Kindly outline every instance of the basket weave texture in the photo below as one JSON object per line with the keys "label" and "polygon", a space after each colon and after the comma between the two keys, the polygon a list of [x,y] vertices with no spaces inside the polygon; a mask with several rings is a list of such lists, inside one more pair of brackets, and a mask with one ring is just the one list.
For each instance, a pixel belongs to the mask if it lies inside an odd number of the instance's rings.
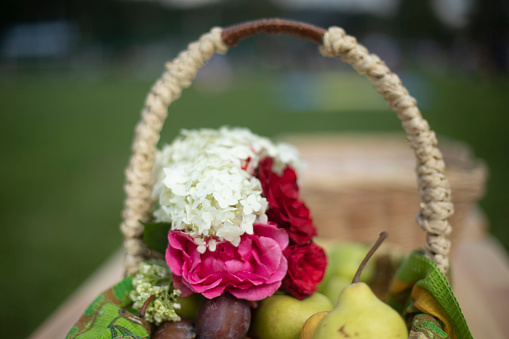
{"label": "basket weave texture", "polygon": [[[300,192],[304,200],[309,207],[321,238],[347,241],[358,241],[371,242],[374,234],[384,229],[391,235],[389,241],[405,251],[409,251],[422,247],[425,241],[425,234],[417,227],[410,227],[416,223],[415,216],[418,212],[419,198],[415,192],[418,188],[412,170],[414,166],[411,150],[405,142],[404,136],[395,134],[349,134],[345,135],[297,135],[280,137],[281,139],[297,147],[305,164],[300,188]],[[449,219],[454,228],[450,236],[453,245],[457,240],[467,236],[467,228],[468,220],[475,211],[478,201],[484,194],[487,169],[483,161],[475,158],[467,145],[453,140],[442,140],[440,146],[447,166],[445,173],[450,181],[455,214]]]}

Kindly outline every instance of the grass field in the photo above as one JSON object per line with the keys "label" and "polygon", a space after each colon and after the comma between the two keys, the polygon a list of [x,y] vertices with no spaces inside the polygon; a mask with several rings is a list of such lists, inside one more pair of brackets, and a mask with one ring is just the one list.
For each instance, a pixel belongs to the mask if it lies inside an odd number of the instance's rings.
{"label": "grass field", "polygon": [[[31,332],[106,258],[122,245],[118,228],[124,195],[122,187],[134,127],[151,81],[112,76],[95,79],[87,77],[24,75],[5,77],[0,83],[1,167],[1,251],[2,277],[0,285],[3,296],[0,317],[4,336],[24,337]],[[393,131],[402,129],[393,113],[387,110],[365,79],[347,73],[318,79],[327,86],[303,99],[298,95],[308,80],[312,85],[316,78],[298,77],[299,81],[275,74],[235,79],[235,86],[226,91],[206,92],[188,89],[172,109],[161,140],[169,142],[181,128],[218,127],[222,125],[245,126],[262,135],[273,136],[281,132]],[[443,135],[468,142],[478,157],[486,159],[491,171],[486,197],[481,204],[491,221],[491,231],[509,248],[509,197],[509,182],[506,178],[509,168],[509,139],[508,134],[509,80],[490,81],[454,75],[439,75],[407,74],[403,78],[412,93],[422,104],[423,113],[439,136]],[[280,84],[292,84],[289,89],[282,90]]]}

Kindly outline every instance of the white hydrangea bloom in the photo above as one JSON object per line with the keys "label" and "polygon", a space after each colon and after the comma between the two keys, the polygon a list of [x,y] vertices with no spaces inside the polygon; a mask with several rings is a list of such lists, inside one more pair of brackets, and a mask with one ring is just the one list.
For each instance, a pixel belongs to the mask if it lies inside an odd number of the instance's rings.
{"label": "white hydrangea bloom", "polygon": [[190,131],[184,130],[181,137],[162,149],[156,156],[154,167],[155,175],[154,193],[158,198],[159,205],[154,214],[157,222],[171,222],[173,230],[183,230],[195,238],[199,251],[203,253],[206,249],[215,250],[216,241],[201,241],[206,238],[216,237],[218,241],[226,240],[237,246],[241,238],[244,233],[253,234],[253,224],[258,220],[266,220],[265,212],[268,205],[267,200],[262,195],[261,183],[254,175],[260,161],[267,156],[274,158],[274,171],[281,173],[285,166],[289,165],[297,171],[300,167],[297,150],[288,144],[273,144],[269,139],[258,136],[245,129],[224,127],[218,130],[204,129]]}

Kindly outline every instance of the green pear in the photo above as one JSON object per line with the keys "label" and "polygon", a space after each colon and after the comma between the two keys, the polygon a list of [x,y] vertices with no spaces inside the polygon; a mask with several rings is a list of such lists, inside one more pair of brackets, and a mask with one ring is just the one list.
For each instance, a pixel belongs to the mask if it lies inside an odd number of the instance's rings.
{"label": "green pear", "polygon": [[191,320],[195,320],[199,307],[203,300],[203,295],[196,293],[186,297],[178,297],[178,301],[182,307],[176,311],[177,315],[183,318]]}
{"label": "green pear", "polygon": [[271,296],[261,301],[254,317],[254,324],[253,322],[254,331],[258,338],[267,339],[299,339],[303,325],[309,317],[318,312],[332,310],[333,306],[327,297],[322,294],[315,292],[314,294],[301,300],[291,296],[282,294]]}
{"label": "green pear", "polygon": [[[333,277],[341,277],[350,281],[352,280],[367,251],[369,250],[369,246],[363,243],[355,242],[341,242],[330,246],[327,251],[328,263],[324,277],[318,288],[321,293],[324,293],[329,281]],[[368,262],[362,272],[361,281],[368,282],[373,278],[375,271],[375,262]]]}
{"label": "green pear", "polygon": [[338,297],[341,291],[347,286],[351,283],[351,279],[347,279],[340,276],[332,276],[328,281],[326,285],[322,287],[321,293],[328,297],[332,304],[335,305],[338,299]]}
{"label": "green pear", "polygon": [[383,232],[378,240],[368,253],[361,264],[351,284],[345,287],[341,292],[338,298],[335,308],[329,313],[319,322],[313,335],[313,339],[355,338],[360,339],[396,339],[408,339],[408,330],[403,319],[396,311],[376,297],[367,284],[359,281],[362,268],[387,236],[387,233]]}
{"label": "green pear", "polygon": [[339,297],[336,307],[319,322],[313,336],[314,339],[345,338],[372,339],[392,339],[397,338],[404,339],[408,338],[408,330],[403,319],[397,312],[377,298],[365,283],[359,282],[350,285],[344,288]]}

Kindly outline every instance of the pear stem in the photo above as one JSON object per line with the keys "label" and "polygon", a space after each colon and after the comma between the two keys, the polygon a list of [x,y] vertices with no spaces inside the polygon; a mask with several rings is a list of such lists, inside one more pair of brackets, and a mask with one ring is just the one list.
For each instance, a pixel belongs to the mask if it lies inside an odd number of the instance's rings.
{"label": "pear stem", "polygon": [[360,280],[360,278],[362,271],[371,257],[372,257],[375,252],[382,243],[388,236],[388,232],[382,231],[384,232],[381,232],[378,239],[377,240],[370,249],[361,263],[352,281],[352,285],[354,283],[358,283]]}
{"label": "pear stem", "polygon": [[142,318],[145,316],[146,310],[150,302],[154,299],[155,299],[156,295],[153,295],[149,296],[140,309],[138,315],[141,319]]}

